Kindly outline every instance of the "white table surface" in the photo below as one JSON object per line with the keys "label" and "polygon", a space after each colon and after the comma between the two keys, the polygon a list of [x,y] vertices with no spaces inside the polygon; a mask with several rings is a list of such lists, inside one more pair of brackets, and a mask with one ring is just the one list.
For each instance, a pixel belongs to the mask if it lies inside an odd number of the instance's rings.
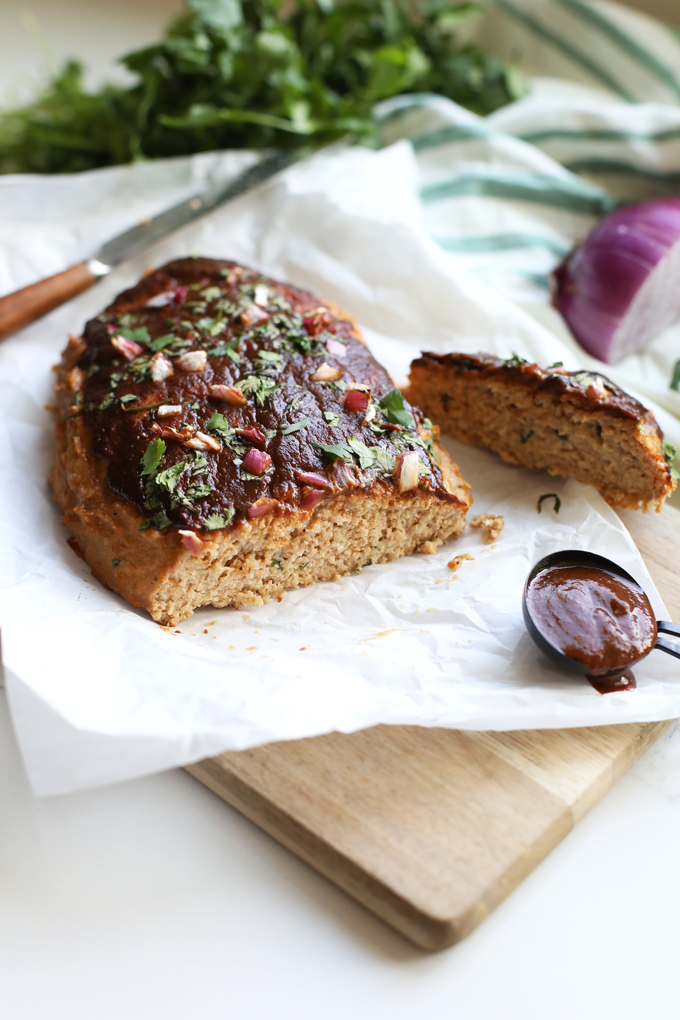
{"label": "white table surface", "polygon": [[[10,726],[5,698],[0,692],[0,1015],[11,1020],[195,1020],[227,1017],[231,1020],[372,1020],[446,1016],[462,1020],[630,1020],[677,1017],[680,896],[680,727],[674,727],[480,928],[456,948],[431,956],[415,949],[180,770],[87,794],[37,801],[30,794]],[[108,0],[107,5],[78,0],[34,0],[30,5],[59,57],[67,52],[88,54],[101,77],[115,53],[152,39],[178,0]],[[33,74],[39,60],[17,21],[24,4],[0,0],[0,97]]]}

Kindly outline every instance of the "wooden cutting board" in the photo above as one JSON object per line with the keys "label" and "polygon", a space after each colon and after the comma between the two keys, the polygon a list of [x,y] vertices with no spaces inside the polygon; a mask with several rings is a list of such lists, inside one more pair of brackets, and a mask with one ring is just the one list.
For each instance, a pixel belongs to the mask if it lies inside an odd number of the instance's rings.
{"label": "wooden cutting board", "polygon": [[[423,949],[441,949],[463,938],[536,866],[670,724],[665,722],[562,730],[506,732],[472,732],[384,725],[349,735],[335,734],[220,755],[187,767],[190,773],[303,859]],[[667,507],[662,514],[621,513],[674,620],[680,620],[680,512]]]}

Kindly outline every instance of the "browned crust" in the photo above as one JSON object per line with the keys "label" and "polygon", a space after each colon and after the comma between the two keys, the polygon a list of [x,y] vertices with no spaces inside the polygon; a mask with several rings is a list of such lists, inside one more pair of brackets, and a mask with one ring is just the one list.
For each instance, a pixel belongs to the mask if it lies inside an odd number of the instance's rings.
{"label": "browned crust", "polygon": [[506,361],[485,354],[473,355],[425,353],[412,363],[407,394],[442,430],[466,442],[495,451],[507,462],[547,470],[552,474],[572,477],[596,487],[611,506],[658,511],[676,486],[662,452],[663,435],[650,411],[604,376],[596,373],[566,372],[559,365],[546,369],[514,357]]}

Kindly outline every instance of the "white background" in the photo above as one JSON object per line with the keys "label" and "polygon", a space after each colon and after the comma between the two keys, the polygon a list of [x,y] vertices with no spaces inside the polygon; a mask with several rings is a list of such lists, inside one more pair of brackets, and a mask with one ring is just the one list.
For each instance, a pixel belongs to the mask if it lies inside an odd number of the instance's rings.
{"label": "white background", "polygon": [[[677,1016],[680,885],[680,735],[662,739],[534,873],[460,946],[433,956],[418,952],[181,771],[104,790],[46,801],[31,799],[8,722],[4,701],[0,701],[0,1011],[11,1020],[144,1020],[216,1017],[295,1020],[454,1017],[458,1020],[563,1020]],[[58,53],[83,53],[101,72],[113,54],[153,39],[165,17],[179,5],[169,0],[87,2],[80,0],[43,0],[30,4]],[[21,3],[0,2],[0,95],[38,64],[18,22]]]}

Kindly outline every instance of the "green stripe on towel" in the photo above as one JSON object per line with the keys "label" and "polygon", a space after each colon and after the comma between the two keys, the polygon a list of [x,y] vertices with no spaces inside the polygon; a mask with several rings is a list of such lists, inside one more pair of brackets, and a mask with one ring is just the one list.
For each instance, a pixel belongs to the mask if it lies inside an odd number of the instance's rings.
{"label": "green stripe on towel", "polygon": [[645,142],[657,144],[662,142],[680,139],[680,126],[674,128],[664,129],[657,132],[642,132],[600,128],[588,129],[546,129],[518,134],[515,137],[532,144],[538,144],[550,141],[576,141],[635,142]]}
{"label": "green stripe on towel", "polygon": [[545,28],[541,23],[516,7],[507,0],[495,0],[496,5],[539,37],[550,43],[582,67],[608,87],[629,101],[634,101],[635,97],[627,92],[627,90],[602,67],[596,64],[587,56],[579,51],[561,37]]}
{"label": "green stripe on towel", "polygon": [[527,174],[500,174],[490,168],[486,170],[469,171],[452,178],[423,186],[420,192],[423,203],[429,204],[449,198],[474,195],[527,201],[590,215],[601,215],[612,207],[612,202],[605,192],[583,183],[551,177]]}
{"label": "green stripe on towel", "polygon": [[506,251],[516,249],[543,248],[563,257],[570,250],[570,246],[545,236],[521,233],[507,233],[473,237],[434,237],[435,242],[447,251],[465,253],[486,253],[496,251]]}

